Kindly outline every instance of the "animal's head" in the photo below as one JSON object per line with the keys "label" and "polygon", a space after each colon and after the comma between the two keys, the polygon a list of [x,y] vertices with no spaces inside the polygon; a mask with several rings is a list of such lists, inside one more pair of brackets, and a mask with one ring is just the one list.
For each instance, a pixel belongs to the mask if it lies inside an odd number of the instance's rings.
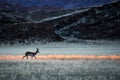
{"label": "animal's head", "polygon": [[37,48],[37,53],[39,53],[39,49],[37,47],[36,50]]}

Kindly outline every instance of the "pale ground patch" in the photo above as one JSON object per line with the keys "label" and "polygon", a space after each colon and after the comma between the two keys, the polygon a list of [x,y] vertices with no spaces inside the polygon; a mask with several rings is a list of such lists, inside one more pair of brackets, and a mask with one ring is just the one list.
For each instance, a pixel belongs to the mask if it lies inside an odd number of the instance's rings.
{"label": "pale ground patch", "polygon": [[[55,54],[57,55],[53,54],[55,55],[50,54],[52,55],[39,55],[35,56],[37,57],[37,60],[47,60],[51,59],[56,60],[76,60],[87,59],[91,60],[89,59],[98,60],[106,59],[113,60],[120,60],[120,55],[67,55],[59,54],[61,55]],[[25,55],[0,55],[0,60],[22,60],[22,57]],[[33,58],[29,56],[28,59],[29,60],[36,60],[33,56]],[[26,59],[25,57],[24,59]]]}

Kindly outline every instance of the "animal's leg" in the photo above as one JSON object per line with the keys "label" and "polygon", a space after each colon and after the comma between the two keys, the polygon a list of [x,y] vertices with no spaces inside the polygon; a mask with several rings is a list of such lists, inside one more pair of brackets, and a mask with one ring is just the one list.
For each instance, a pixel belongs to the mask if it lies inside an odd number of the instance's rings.
{"label": "animal's leg", "polygon": [[27,56],[23,56],[22,61],[25,57]]}
{"label": "animal's leg", "polygon": [[31,56],[31,59],[33,59],[33,56]]}
{"label": "animal's leg", "polygon": [[38,59],[36,58],[38,57],[34,56],[35,59]]}
{"label": "animal's leg", "polygon": [[26,56],[26,59],[28,59],[28,56]]}

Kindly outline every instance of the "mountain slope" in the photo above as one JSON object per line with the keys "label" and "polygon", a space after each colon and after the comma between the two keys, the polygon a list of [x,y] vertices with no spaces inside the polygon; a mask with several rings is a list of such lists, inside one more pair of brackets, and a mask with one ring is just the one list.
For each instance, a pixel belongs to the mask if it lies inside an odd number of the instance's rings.
{"label": "mountain slope", "polygon": [[117,2],[105,5],[101,7],[94,7],[85,12],[81,13],[75,15],[75,14],[65,18],[61,19],[59,23],[56,26],[57,31],[56,32],[60,35],[64,37],[70,37],[82,39],[115,39],[120,38],[120,27],[119,29],[120,23],[120,1]]}
{"label": "mountain slope", "polygon": [[59,16],[50,18],[47,18],[37,22],[23,22],[15,24],[12,24],[6,27],[0,29],[0,38],[1,42],[6,42],[11,41],[9,42],[15,41],[24,42],[27,40],[31,42],[44,40],[47,41],[59,41],[71,38],[82,39],[120,39],[120,18],[120,1],[115,2],[98,7],[94,7],[88,8],[82,10],[78,10],[74,12],[71,12],[71,13]]}

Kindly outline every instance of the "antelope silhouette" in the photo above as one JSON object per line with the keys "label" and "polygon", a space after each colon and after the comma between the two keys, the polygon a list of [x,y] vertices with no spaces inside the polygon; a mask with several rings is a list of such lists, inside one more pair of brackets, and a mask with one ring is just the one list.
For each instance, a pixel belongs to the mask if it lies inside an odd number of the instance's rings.
{"label": "antelope silhouette", "polygon": [[26,56],[26,58],[27,60],[29,55],[30,56],[33,58],[33,56],[36,60],[37,59],[35,55],[37,55],[38,52],[39,54],[39,49],[37,48],[36,52],[26,52],[24,57],[23,55],[22,61]]}

